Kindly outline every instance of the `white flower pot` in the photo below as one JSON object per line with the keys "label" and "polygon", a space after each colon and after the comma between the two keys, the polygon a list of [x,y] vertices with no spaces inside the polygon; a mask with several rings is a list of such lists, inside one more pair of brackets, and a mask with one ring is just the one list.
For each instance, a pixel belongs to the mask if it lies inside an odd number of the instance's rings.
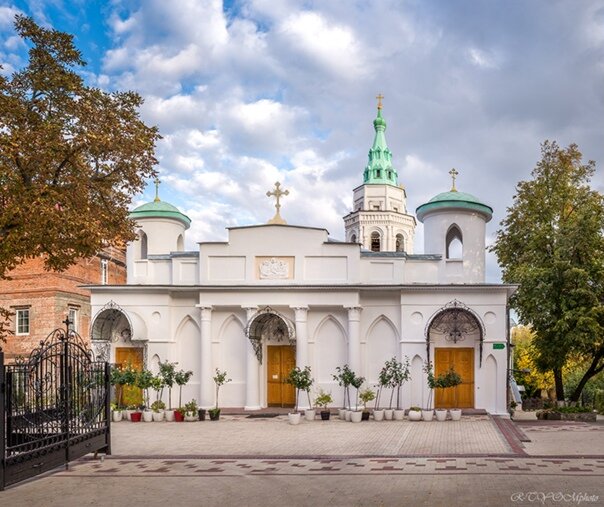
{"label": "white flower pot", "polygon": [[431,409],[422,409],[421,414],[422,412],[422,419],[425,421],[432,421],[433,419],[434,411]]}
{"label": "white flower pot", "polygon": [[351,422],[356,423],[360,423],[362,419],[362,411],[351,411]]}
{"label": "white flower pot", "polygon": [[154,412],[152,413],[152,417],[154,422],[162,422],[164,419],[164,411],[160,411],[158,412]]}
{"label": "white flower pot", "polygon": [[446,420],[447,416],[447,410],[445,409],[437,409],[435,410],[436,414],[436,420],[440,422],[442,422]]}
{"label": "white flower pot", "polygon": [[314,421],[316,413],[317,412],[313,409],[306,409],[305,412],[305,419],[308,421]]}
{"label": "white flower pot", "polygon": [[374,410],[373,412],[374,420],[377,421],[382,421],[384,418],[384,410],[382,409],[378,410]]}
{"label": "white flower pot", "polygon": [[408,414],[408,417],[410,421],[420,421],[422,417],[422,412],[419,410],[410,410]]}
{"label": "white flower pot", "polygon": [[394,410],[393,416],[394,420],[402,421],[404,419],[404,415],[405,411],[404,410],[400,410],[396,409],[398,410]]}
{"label": "white flower pot", "polygon": [[392,420],[393,418],[393,414],[394,410],[392,409],[385,409],[384,412],[384,416],[385,420]]}
{"label": "white flower pot", "polygon": [[454,421],[459,421],[461,418],[462,414],[462,410],[460,409],[451,409],[450,411],[451,419]]}
{"label": "white flower pot", "polygon": [[350,410],[346,410],[345,416],[345,420],[348,422],[352,421],[351,420],[352,411]]}
{"label": "white flower pot", "polygon": [[184,420],[187,422],[195,422],[199,419],[198,418],[197,412],[188,411],[185,413]]}
{"label": "white flower pot", "polygon": [[118,422],[122,421],[123,416],[123,412],[120,410],[115,410],[113,411],[112,412],[112,418],[113,422]]}
{"label": "white flower pot", "polygon": [[301,414],[299,413],[289,413],[288,416],[289,424],[294,425],[298,425],[300,422]]}
{"label": "white flower pot", "polygon": [[338,409],[338,415],[339,419],[344,420],[345,420],[346,410],[347,409]]}
{"label": "white flower pot", "polygon": [[123,415],[123,420],[131,421],[131,412],[132,414],[133,410],[126,409],[122,411]]}
{"label": "white flower pot", "polygon": [[154,412],[145,410],[144,412],[143,410],[143,421],[146,422],[152,422],[153,420],[153,413]]}
{"label": "white flower pot", "polygon": [[174,410],[165,410],[164,413],[165,420],[168,422],[173,422],[174,420]]}

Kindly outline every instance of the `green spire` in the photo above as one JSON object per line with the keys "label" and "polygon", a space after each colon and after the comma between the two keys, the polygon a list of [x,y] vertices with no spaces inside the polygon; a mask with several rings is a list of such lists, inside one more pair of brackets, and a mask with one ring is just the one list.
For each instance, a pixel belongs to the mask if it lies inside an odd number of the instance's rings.
{"label": "green spire", "polygon": [[387,146],[385,136],[386,122],[382,115],[382,101],[383,97],[381,94],[376,97],[378,99],[377,116],[373,123],[375,131],[375,137],[372,147],[369,151],[368,162],[364,172],[364,184],[386,184],[397,185],[397,173],[392,164],[392,155]]}

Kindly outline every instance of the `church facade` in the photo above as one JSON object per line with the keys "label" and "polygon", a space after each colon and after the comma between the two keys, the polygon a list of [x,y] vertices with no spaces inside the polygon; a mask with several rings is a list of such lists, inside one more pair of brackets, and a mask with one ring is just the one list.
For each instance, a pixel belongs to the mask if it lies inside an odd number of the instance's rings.
{"label": "church facade", "polygon": [[[268,406],[285,406],[294,402],[283,378],[293,366],[310,366],[316,386],[332,393],[335,407],[343,403],[343,391],[332,378],[338,366],[347,365],[373,387],[386,360],[395,357],[410,364],[411,379],[403,386],[403,407],[428,405],[429,392],[423,367],[429,360],[438,374],[454,366],[464,380],[454,394],[436,393],[433,406],[484,409],[493,414],[507,415],[508,299],[515,287],[485,283],[485,228],[493,210],[475,197],[456,190],[454,170],[452,190],[440,194],[418,208],[414,216],[407,211],[405,189],[399,185],[385,137],[386,124],[380,103],[374,124],[375,135],[362,185],[353,190],[353,209],[344,219],[346,241],[333,241],[325,229],[285,224],[279,213],[281,189],[276,185],[277,213],[268,224],[228,228],[227,242],[200,242],[198,251],[184,251],[184,238],[191,221],[174,206],[157,199],[132,211],[138,227],[138,239],[127,246],[127,284],[116,286],[92,286],[92,341],[96,354],[114,363],[132,362],[157,371],[159,361],[169,360],[195,373],[183,392],[184,400],[196,399],[203,408],[215,404],[213,376],[216,369],[226,370],[231,381],[220,390],[220,406],[253,410]],[[424,224],[424,254],[413,254],[416,219]]]}

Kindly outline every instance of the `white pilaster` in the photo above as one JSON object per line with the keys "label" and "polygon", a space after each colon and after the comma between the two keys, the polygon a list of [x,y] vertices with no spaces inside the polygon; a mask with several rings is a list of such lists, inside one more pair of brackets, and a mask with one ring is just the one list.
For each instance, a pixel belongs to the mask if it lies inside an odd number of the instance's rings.
{"label": "white pilaster", "polygon": [[[245,339],[246,343],[246,393],[245,410],[258,410],[262,407],[260,405],[259,394],[260,365],[251,342],[246,335]],[[250,322],[257,310],[257,307],[246,307],[246,328]]]}
{"label": "white pilaster", "polygon": [[360,315],[362,308],[360,307],[348,307],[348,363],[350,367],[357,375],[361,374],[360,367],[361,367],[360,354]]}
{"label": "white pilaster", "polygon": [[201,336],[200,359],[200,407],[205,408],[209,408],[213,407],[215,402],[214,397],[214,388],[213,379],[211,349],[212,349],[211,330],[212,306],[199,306],[201,313]]}
{"label": "white pilaster", "polygon": [[293,307],[295,314],[296,344],[296,366],[303,368],[309,366],[308,353],[308,342],[307,319],[308,307]]}

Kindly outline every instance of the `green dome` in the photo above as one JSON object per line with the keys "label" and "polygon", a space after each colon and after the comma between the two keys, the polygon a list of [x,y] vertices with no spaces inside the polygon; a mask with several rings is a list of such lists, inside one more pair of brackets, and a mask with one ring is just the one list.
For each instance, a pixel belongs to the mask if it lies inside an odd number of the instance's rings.
{"label": "green dome", "polygon": [[432,198],[429,202],[421,205],[416,210],[417,219],[423,222],[424,216],[432,211],[447,209],[452,209],[471,210],[482,214],[487,222],[491,220],[493,211],[491,207],[483,203],[479,199],[468,193],[453,190],[441,193]]}
{"label": "green dome", "polygon": [[157,200],[141,205],[130,212],[130,217],[134,219],[139,218],[170,218],[178,220],[184,225],[187,230],[190,226],[191,220],[185,215],[179,211],[176,207],[169,203],[157,199]]}

